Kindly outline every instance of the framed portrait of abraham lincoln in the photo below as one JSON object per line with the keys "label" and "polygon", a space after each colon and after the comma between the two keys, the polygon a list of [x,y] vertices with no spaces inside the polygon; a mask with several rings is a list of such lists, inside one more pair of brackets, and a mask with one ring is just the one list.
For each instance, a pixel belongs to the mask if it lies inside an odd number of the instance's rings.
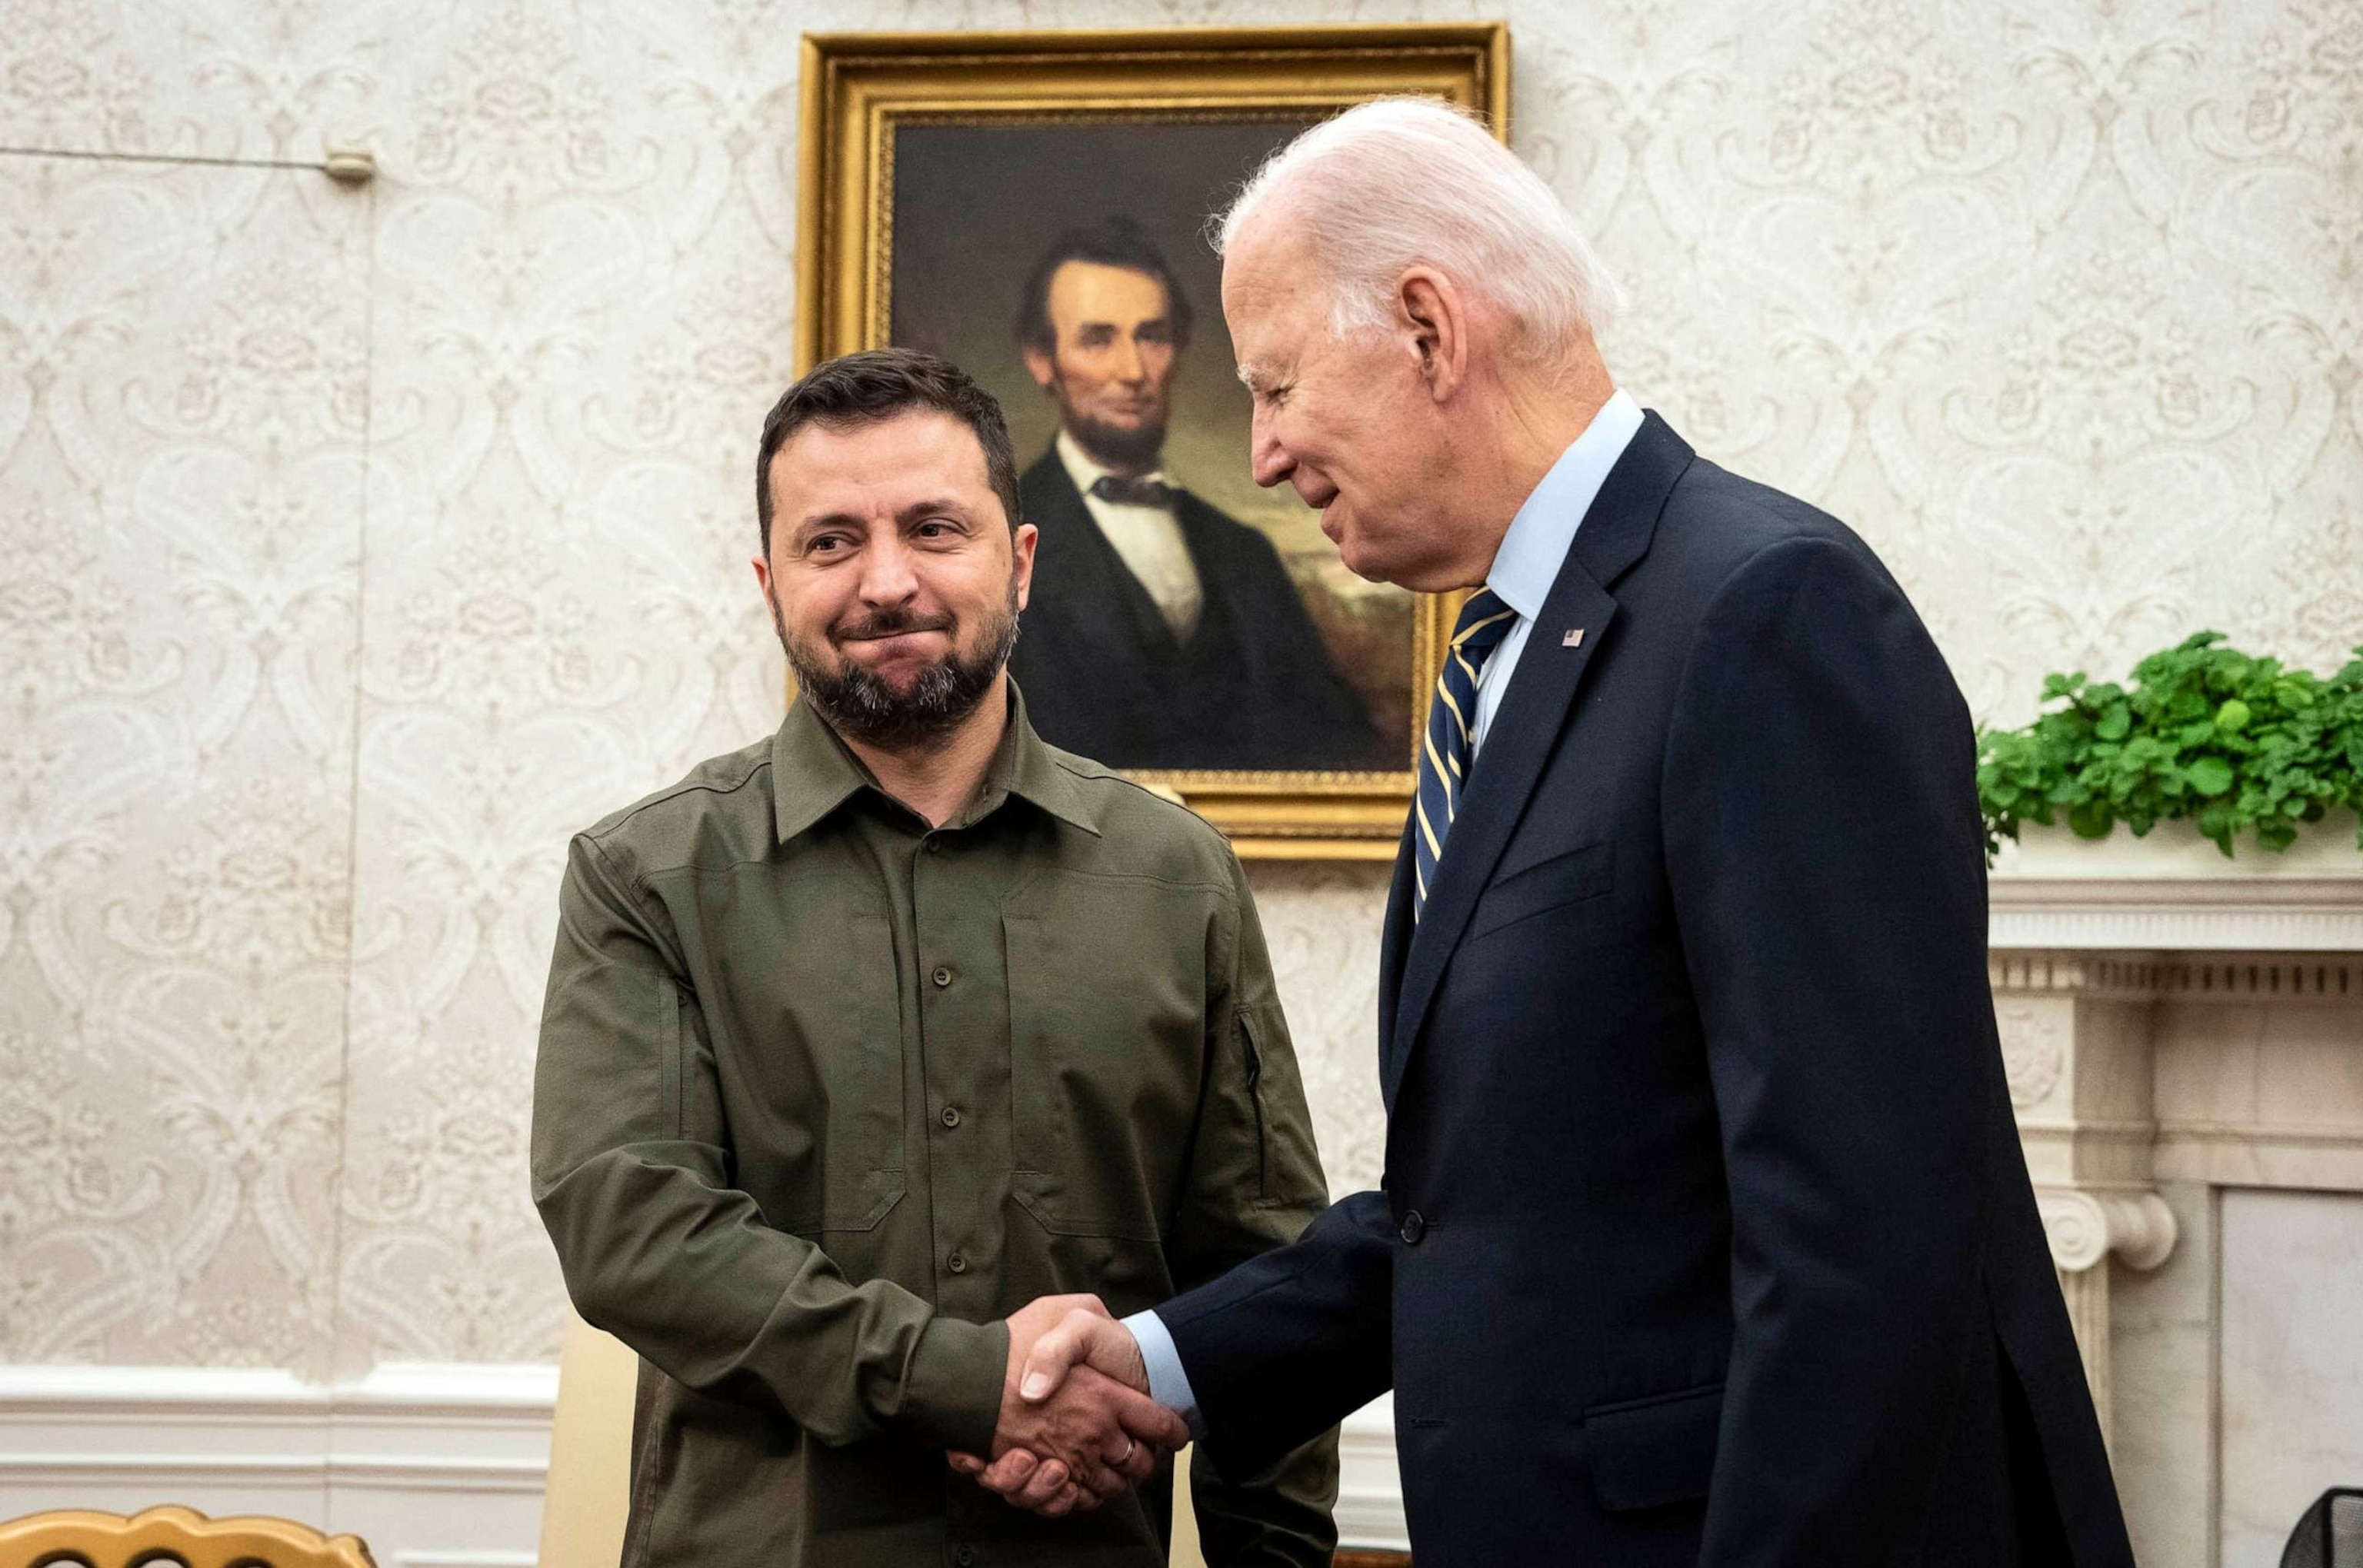
{"label": "framed portrait of abraham lincoln", "polygon": [[1366,582],[1348,572],[1289,486],[1258,487],[1250,462],[1250,399],[1237,379],[1207,221],[1267,158],[1306,127],[1353,104],[1392,94],[1426,94],[1472,109],[1503,136],[1509,88],[1506,28],[1491,24],[1106,32],[811,35],[804,40],[796,355],[799,370],[841,352],[890,345],[942,354],[995,393],[1006,412],[1021,469],[1022,519],[1039,529],[1035,578],[1010,667],[1042,737],[1173,792],[1227,833],[1243,856],[1390,857],[1415,785],[1414,749],[1458,600]]}

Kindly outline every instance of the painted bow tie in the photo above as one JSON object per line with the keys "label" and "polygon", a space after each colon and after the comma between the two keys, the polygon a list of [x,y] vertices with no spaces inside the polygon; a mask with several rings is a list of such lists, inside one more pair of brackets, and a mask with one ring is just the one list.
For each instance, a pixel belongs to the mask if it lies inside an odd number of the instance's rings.
{"label": "painted bow tie", "polygon": [[1146,478],[1137,479],[1113,475],[1103,475],[1091,487],[1091,495],[1111,503],[1165,508],[1171,507],[1179,492],[1176,488],[1158,480]]}

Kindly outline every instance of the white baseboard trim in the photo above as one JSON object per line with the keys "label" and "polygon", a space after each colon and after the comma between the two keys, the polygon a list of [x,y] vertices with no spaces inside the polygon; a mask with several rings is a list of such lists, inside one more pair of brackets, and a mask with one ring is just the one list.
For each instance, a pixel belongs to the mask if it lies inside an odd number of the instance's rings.
{"label": "white baseboard trim", "polygon": [[422,1568],[530,1568],[535,1560],[557,1378],[555,1366],[454,1366],[388,1364],[352,1385],[308,1386],[287,1371],[0,1365],[0,1518],[65,1506],[129,1513],[167,1501],[215,1515],[265,1512],[363,1537],[380,1562]]}
{"label": "white baseboard trim", "polygon": [[[209,1514],[266,1513],[363,1537],[379,1562],[398,1568],[534,1568],[558,1377],[554,1365],[386,1364],[351,1385],[306,1385],[289,1371],[0,1365],[0,1519],[53,1507],[85,1507],[128,1514],[161,1503],[182,1503]],[[1337,1521],[1345,1545],[1407,1550],[1390,1400],[1381,1399],[1344,1423]]]}
{"label": "white baseboard trim", "polygon": [[1409,1551],[1394,1434],[1392,1397],[1388,1395],[1349,1418],[1341,1426],[1339,1494],[1335,1512],[1341,1545],[1368,1549]]}

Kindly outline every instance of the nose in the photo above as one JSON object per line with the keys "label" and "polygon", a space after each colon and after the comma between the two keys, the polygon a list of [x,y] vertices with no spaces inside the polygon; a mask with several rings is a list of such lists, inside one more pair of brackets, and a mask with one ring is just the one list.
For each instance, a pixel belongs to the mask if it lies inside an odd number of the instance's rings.
{"label": "nose", "polygon": [[1252,478],[1259,487],[1270,488],[1283,482],[1292,471],[1295,465],[1276,432],[1274,416],[1259,403],[1256,407],[1251,419],[1250,447]]}
{"label": "nose", "polygon": [[882,530],[863,551],[858,593],[864,603],[879,610],[904,606],[918,595],[919,584],[915,555],[901,537],[898,530]]}
{"label": "nose", "polygon": [[1137,340],[1129,336],[1118,335],[1116,341],[1116,357],[1113,369],[1114,378],[1127,384],[1137,384],[1147,380],[1146,361]]}

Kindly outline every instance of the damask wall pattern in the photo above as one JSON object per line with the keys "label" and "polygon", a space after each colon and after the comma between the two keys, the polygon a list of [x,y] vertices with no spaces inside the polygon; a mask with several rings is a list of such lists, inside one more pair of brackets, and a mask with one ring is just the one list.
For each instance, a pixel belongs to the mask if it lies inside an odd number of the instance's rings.
{"label": "damask wall pattern", "polygon": [[[1248,6],[1244,0],[555,1],[551,5],[0,0],[0,1360],[271,1364],[350,1376],[383,1360],[535,1360],[553,1353],[562,1295],[523,1181],[527,1085],[563,844],[572,829],[774,723],[781,670],[747,569],[753,432],[789,370],[799,34],[806,30],[1480,18],[1506,13],[1516,42],[1514,140],[1589,226],[1631,297],[1606,346],[1621,378],[1712,458],[1816,501],[1857,525],[1911,589],[1981,716],[2021,719],[2049,668],[2107,672],[2201,624],[2323,668],[2363,634],[2363,16],[2344,0],[1851,0]],[[1374,1181],[1382,1154],[1371,1048],[1381,867],[1259,866],[1253,870],[1335,1188]],[[372,149],[382,173],[359,192],[294,167],[345,142]]]}
{"label": "damask wall pattern", "polygon": [[[358,571],[367,395],[366,208],[312,174],[0,158],[0,272],[10,291],[0,316],[0,668],[6,670],[0,765],[0,1350],[13,1359],[257,1363],[324,1372],[337,1263],[335,1195],[349,958]],[[212,251],[202,275],[185,265],[193,243]]]}

